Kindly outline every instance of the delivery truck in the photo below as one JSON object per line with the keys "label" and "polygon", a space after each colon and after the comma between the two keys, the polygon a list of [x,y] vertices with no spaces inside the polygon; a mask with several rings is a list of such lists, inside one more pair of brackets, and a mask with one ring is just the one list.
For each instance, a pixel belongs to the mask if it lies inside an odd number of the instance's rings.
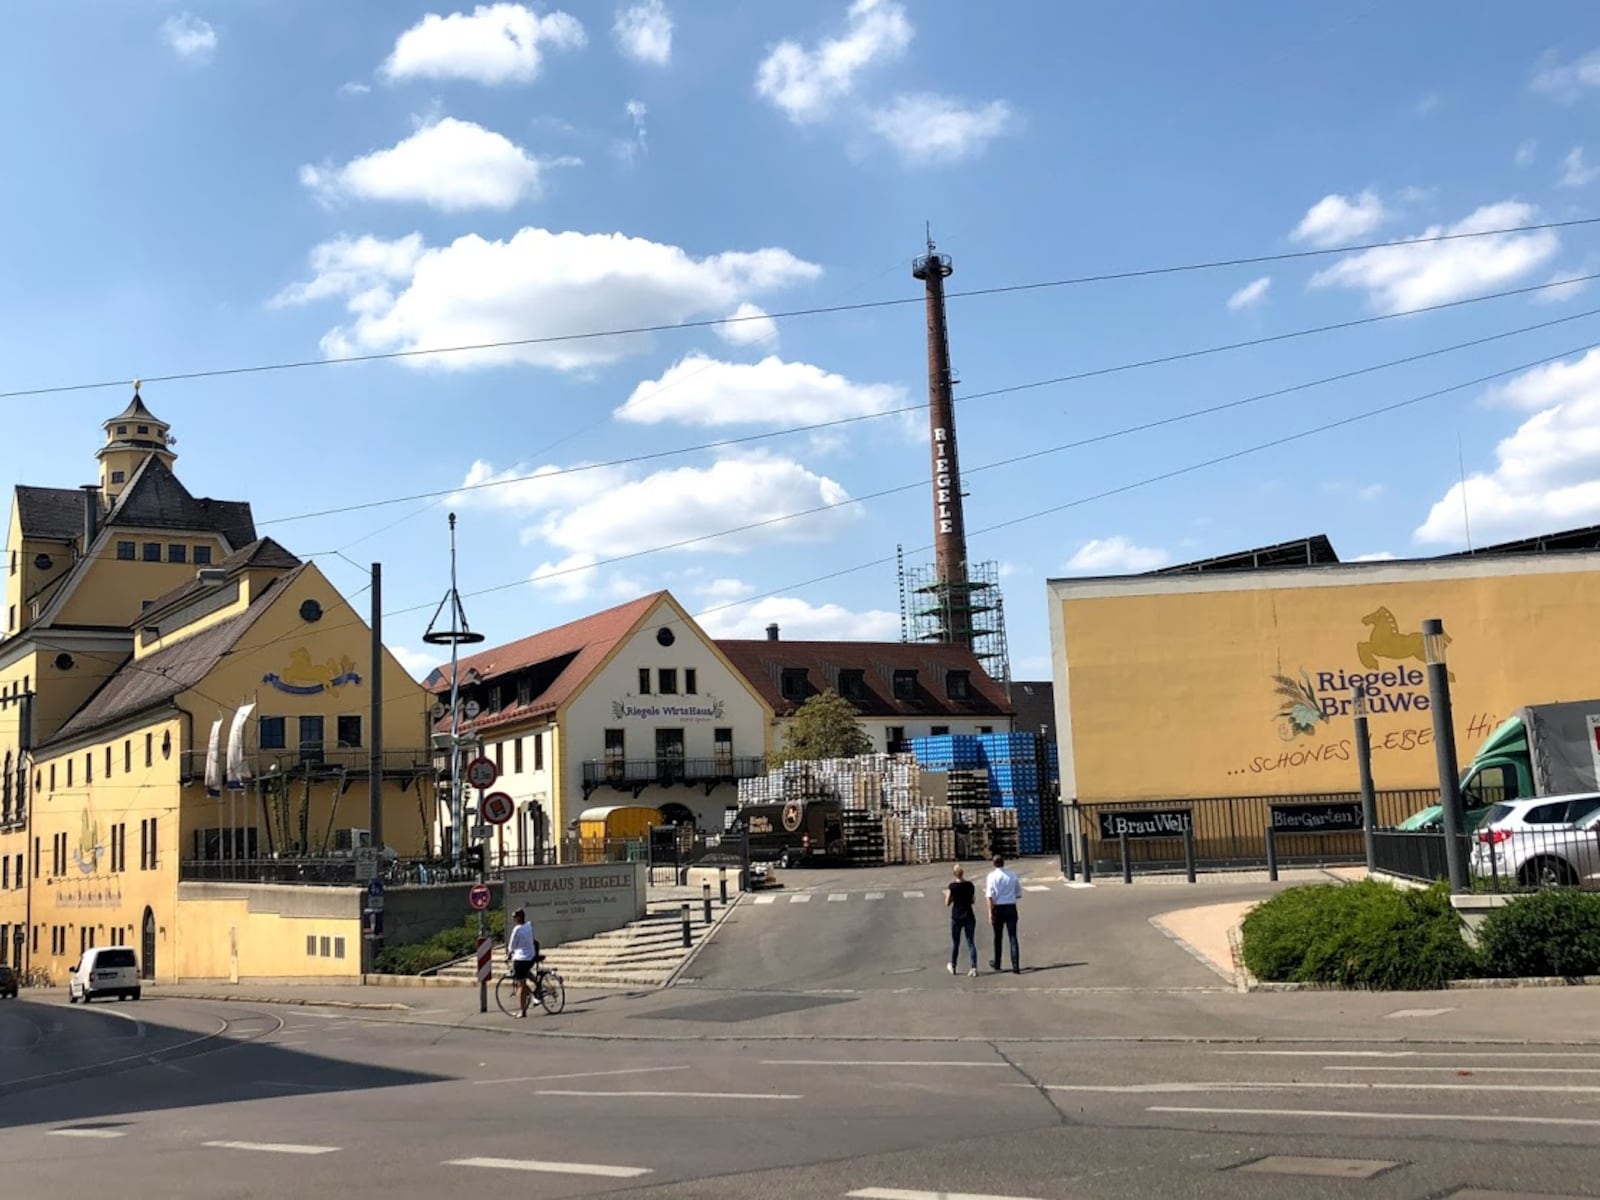
{"label": "delivery truck", "polygon": [[778,863],[780,867],[797,866],[825,860],[843,861],[845,854],[842,804],[836,800],[796,800],[783,803],[756,804],[740,808],[734,816],[729,833],[747,835],[751,861]]}
{"label": "delivery truck", "polygon": [[[1517,711],[1486,738],[1462,772],[1460,785],[1467,832],[1475,829],[1493,805],[1521,798],[1600,791],[1600,699],[1525,706]],[[1399,828],[1408,830],[1436,827],[1442,822],[1442,809],[1436,804],[1408,818]]]}

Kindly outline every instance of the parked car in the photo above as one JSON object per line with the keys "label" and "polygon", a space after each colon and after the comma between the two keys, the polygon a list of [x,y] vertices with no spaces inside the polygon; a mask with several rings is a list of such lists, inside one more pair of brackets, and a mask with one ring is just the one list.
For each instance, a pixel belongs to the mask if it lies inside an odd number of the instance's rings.
{"label": "parked car", "polygon": [[19,980],[14,968],[0,963],[0,998],[18,998]]}
{"label": "parked car", "polygon": [[80,999],[86,1004],[95,997],[114,995],[121,999],[139,1000],[142,994],[135,951],[130,947],[114,946],[88,949],[70,972],[68,981],[69,1003],[77,1003]]}
{"label": "parked car", "polygon": [[1494,805],[1477,831],[1472,847],[1471,868],[1477,877],[1512,879],[1525,886],[1565,886],[1600,887],[1600,792],[1576,795],[1525,799]]}

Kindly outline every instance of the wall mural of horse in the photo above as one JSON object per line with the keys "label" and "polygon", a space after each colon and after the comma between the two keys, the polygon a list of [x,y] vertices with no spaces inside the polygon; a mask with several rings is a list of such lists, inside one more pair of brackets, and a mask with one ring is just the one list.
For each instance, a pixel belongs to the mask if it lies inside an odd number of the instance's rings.
{"label": "wall mural of horse", "polygon": [[[1356,644],[1356,652],[1363,665],[1370,670],[1381,670],[1380,660],[1402,661],[1411,660],[1426,665],[1425,641],[1422,632],[1401,633],[1397,617],[1386,607],[1382,606],[1361,618],[1362,624],[1370,627],[1372,631],[1367,640]],[[1443,640],[1447,647],[1453,639],[1446,633]],[[1452,681],[1456,678],[1451,671],[1448,675]]]}

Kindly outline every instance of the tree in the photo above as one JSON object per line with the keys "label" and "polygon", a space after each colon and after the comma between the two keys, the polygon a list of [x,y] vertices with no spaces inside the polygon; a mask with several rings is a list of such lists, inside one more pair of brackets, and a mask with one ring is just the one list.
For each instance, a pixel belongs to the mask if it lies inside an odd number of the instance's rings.
{"label": "tree", "polygon": [[870,753],[874,749],[871,740],[857,717],[854,707],[832,689],[807,699],[796,711],[785,731],[784,744],[774,756],[773,766],[792,761],[805,761],[849,757]]}

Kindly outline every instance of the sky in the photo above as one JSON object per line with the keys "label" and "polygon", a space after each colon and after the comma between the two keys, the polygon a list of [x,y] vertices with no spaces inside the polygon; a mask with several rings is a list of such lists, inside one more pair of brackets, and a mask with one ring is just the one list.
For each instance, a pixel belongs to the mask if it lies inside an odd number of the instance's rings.
{"label": "sky", "polygon": [[20,0],[8,8],[9,69],[0,78],[0,393],[9,409],[0,480],[69,487],[93,479],[101,422],[126,404],[132,379],[178,437],[176,470],[195,494],[250,500],[261,532],[316,560],[358,608],[370,562],[384,563],[385,639],[419,676],[435,659],[420,638],[448,583],[447,512],[459,515],[460,583],[472,625],[498,644],[666,586],[717,636],[899,638],[897,547],[910,567],[932,561],[925,325],[912,263],[931,234],[954,265],[949,312],[970,558],[1000,571],[1014,676],[1049,677],[1046,579],[1140,570],[1324,532],[1344,558],[1422,556],[1600,521],[1600,295],[1600,227],[1527,228],[1600,215],[1600,11],[1591,0],[1549,0],[1515,10],[1486,0],[1321,5],[1173,0],[807,0],[779,5],[670,0],[463,5],[392,0]]}

